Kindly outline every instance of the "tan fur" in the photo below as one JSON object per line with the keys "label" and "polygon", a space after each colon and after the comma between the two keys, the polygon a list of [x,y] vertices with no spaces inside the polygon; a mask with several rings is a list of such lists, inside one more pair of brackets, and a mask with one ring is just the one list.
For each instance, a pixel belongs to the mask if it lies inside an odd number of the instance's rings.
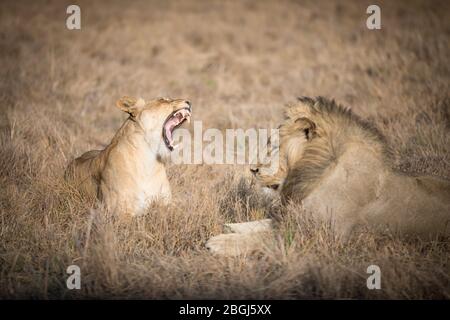
{"label": "tan fur", "polygon": [[65,177],[86,195],[99,199],[104,203],[109,211],[122,215],[136,215],[144,213],[149,204],[156,199],[161,199],[167,203],[171,197],[171,192],[164,165],[170,154],[162,138],[162,128],[165,121],[172,112],[186,107],[187,101],[179,99],[156,99],[146,103],[143,99],[124,97],[117,102],[118,108],[130,115],[105,149],[88,151],[71,162],[66,171]]}
{"label": "tan fur", "polygon": [[293,201],[301,202],[305,210],[311,212],[315,217],[331,221],[339,235],[347,236],[356,226],[367,225],[374,229],[385,230],[406,235],[414,235],[427,238],[450,234],[450,182],[436,177],[424,176],[415,177],[396,172],[392,169],[390,153],[384,138],[377,129],[348,110],[324,98],[313,99],[304,97],[299,99],[298,103],[287,107],[285,120],[280,127],[280,164],[278,172],[269,172],[262,166],[253,167],[252,171],[263,186],[280,185],[277,190],[284,202]]}
{"label": "tan fur", "polygon": [[275,243],[273,235],[271,231],[264,232],[229,233],[221,234],[211,237],[204,246],[214,255],[233,257],[252,254],[267,249],[273,248]]}

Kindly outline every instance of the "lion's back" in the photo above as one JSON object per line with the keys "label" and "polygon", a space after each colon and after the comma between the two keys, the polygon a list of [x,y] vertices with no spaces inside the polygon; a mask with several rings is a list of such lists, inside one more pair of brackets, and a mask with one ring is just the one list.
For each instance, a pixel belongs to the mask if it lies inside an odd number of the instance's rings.
{"label": "lion's back", "polygon": [[98,184],[99,176],[98,160],[101,150],[92,150],[87,152],[86,152],[79,157],[70,162],[65,172],[65,180],[73,185],[82,192],[89,196],[96,197],[98,192]]}
{"label": "lion's back", "polygon": [[434,195],[438,197],[442,197],[446,202],[450,202],[450,181],[446,179],[440,177],[430,176],[421,176],[415,178],[417,183],[422,190],[427,193]]}

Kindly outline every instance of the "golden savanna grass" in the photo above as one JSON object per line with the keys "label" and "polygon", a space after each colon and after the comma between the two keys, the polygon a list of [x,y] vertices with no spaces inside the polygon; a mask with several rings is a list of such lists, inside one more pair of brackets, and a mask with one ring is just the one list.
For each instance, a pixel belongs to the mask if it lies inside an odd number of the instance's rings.
{"label": "golden savanna grass", "polygon": [[[269,299],[315,298],[412,299],[450,298],[450,248],[448,240],[425,242],[387,237],[366,232],[354,236],[348,244],[335,241],[327,226],[314,224],[294,206],[284,208],[257,193],[245,166],[173,165],[168,168],[174,199],[170,206],[154,205],[146,215],[126,224],[108,216],[62,180],[64,169],[71,159],[90,149],[99,148],[108,143],[126,116],[113,106],[121,95],[141,96],[147,99],[159,96],[187,98],[193,103],[193,120],[202,120],[204,128],[257,128],[273,127],[282,120],[283,105],[301,95],[326,96],[352,108],[355,113],[375,123],[387,138],[395,154],[395,166],[402,171],[424,173],[450,178],[450,125],[449,66],[450,4],[446,1],[382,1],[382,30],[371,31],[366,28],[366,8],[372,1],[132,1],[80,1],[83,28],[78,32],[65,29],[66,9],[71,1],[1,1],[0,10],[0,298],[252,298]],[[210,236],[220,233],[224,222],[245,221],[269,216],[278,222],[278,246],[256,256],[228,259],[211,256],[203,246]],[[382,290],[368,290],[366,286],[366,268],[372,264],[380,265],[382,273]],[[65,269],[72,264],[80,265],[82,274],[81,290],[67,290]]]}

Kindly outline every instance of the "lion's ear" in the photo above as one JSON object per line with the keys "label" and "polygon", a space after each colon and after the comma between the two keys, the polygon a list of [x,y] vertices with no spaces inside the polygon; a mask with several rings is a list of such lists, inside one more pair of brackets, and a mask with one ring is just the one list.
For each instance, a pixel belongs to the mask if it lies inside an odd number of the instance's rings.
{"label": "lion's ear", "polygon": [[311,140],[316,134],[316,126],[315,122],[310,119],[306,117],[301,117],[297,119],[296,118],[295,122],[298,126],[299,130],[303,131],[307,140]]}
{"label": "lion's ear", "polygon": [[131,115],[132,116],[136,116],[139,110],[145,105],[145,101],[141,98],[137,99],[133,97],[125,96],[121,98],[116,102],[116,106],[121,110]]}

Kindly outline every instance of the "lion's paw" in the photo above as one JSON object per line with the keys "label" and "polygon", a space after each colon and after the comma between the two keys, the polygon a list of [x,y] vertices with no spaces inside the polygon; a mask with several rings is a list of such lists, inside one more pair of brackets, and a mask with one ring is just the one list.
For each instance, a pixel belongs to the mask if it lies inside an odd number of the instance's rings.
{"label": "lion's paw", "polygon": [[258,248],[258,246],[261,242],[258,234],[242,234],[233,233],[229,234],[222,234],[212,237],[208,240],[206,244],[206,248],[212,253],[217,255],[228,256],[238,256],[250,253]]}

